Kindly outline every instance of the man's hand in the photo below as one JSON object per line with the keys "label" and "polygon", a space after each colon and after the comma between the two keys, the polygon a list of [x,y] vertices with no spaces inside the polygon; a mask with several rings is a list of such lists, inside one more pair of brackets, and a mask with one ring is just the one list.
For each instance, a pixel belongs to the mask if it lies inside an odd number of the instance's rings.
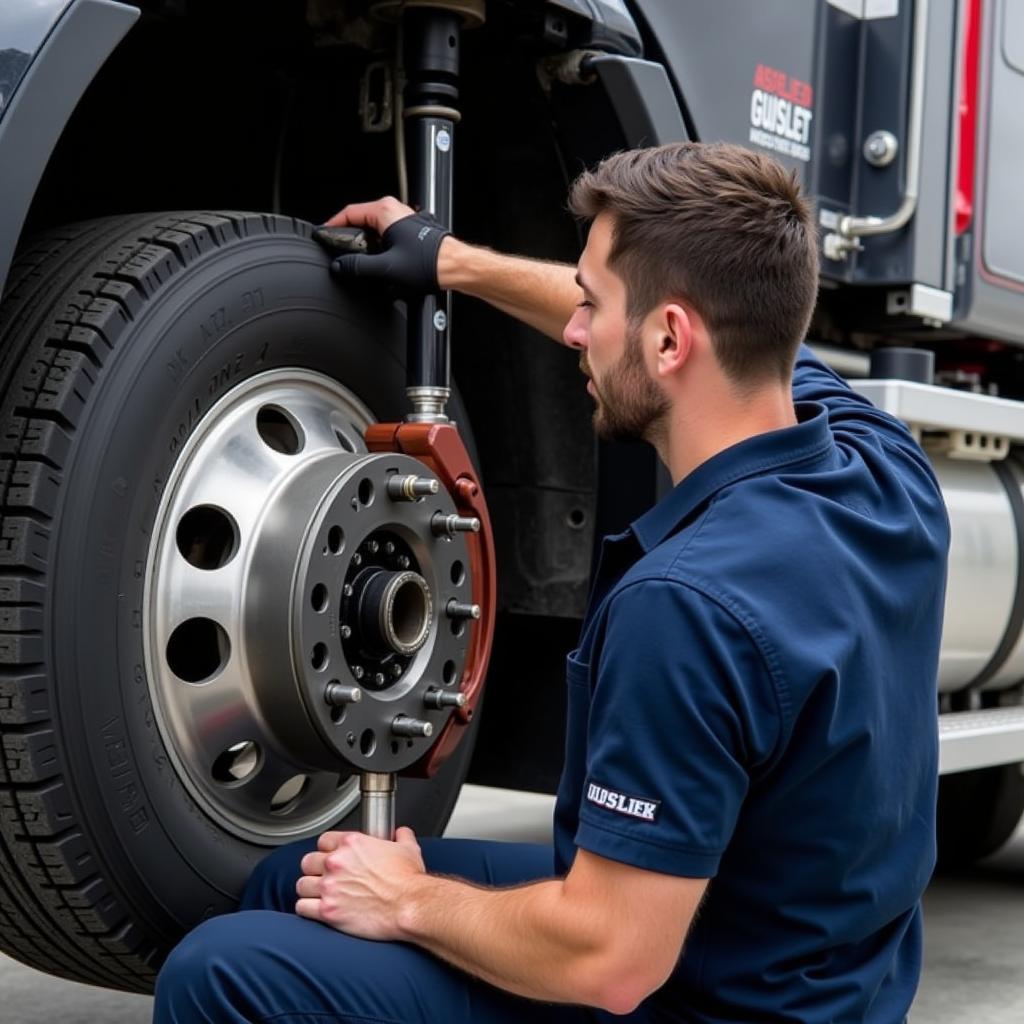
{"label": "man's hand", "polygon": [[303,874],[296,886],[298,898],[295,911],[299,914],[360,938],[383,941],[404,939],[397,922],[403,898],[410,885],[425,874],[424,862],[413,830],[403,827],[397,830],[395,843],[352,832],[326,832],[318,839],[318,851],[306,854],[301,863]]}
{"label": "man's hand", "polygon": [[[348,254],[337,257],[332,263],[331,270],[338,277],[376,280],[396,286],[401,292],[424,294],[438,291],[438,256],[442,243],[449,235],[448,230],[433,216],[416,212],[392,197],[385,197],[374,202],[348,205],[327,222],[323,227],[367,227],[381,236],[382,251],[378,254]],[[314,231],[314,238],[321,240]]]}
{"label": "man's hand", "polygon": [[324,223],[323,227],[367,227],[382,236],[397,221],[414,214],[414,210],[393,197],[386,196],[374,201],[348,205]]}
{"label": "man's hand", "polygon": [[371,202],[348,205],[326,222],[325,227],[368,228],[380,234],[387,251],[378,255],[353,254],[340,257],[332,263],[332,270],[340,276],[389,280],[408,291],[417,291],[400,277],[407,262],[418,267],[419,291],[450,289],[485,301],[556,340],[564,343],[563,331],[581,297],[573,266],[504,255],[482,247],[468,244],[447,233],[427,241],[437,242],[436,251],[426,261],[426,273],[432,276],[433,288],[423,288],[423,248],[413,233],[414,249],[419,248],[419,261],[398,260],[399,251],[404,251],[407,244],[391,235],[392,230],[404,234],[401,225],[421,216],[395,198],[389,196]]}

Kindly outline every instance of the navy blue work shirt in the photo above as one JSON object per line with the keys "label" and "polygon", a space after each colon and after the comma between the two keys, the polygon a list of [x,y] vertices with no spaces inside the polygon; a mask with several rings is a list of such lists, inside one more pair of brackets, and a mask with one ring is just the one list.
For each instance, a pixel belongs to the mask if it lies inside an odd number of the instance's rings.
{"label": "navy blue work shirt", "polygon": [[922,959],[920,897],[933,870],[937,761],[937,673],[949,532],[943,500],[927,460],[904,426],[857,395],[804,347],[793,376],[798,425],[748,438],[700,465],[624,534],[606,538],[579,647],[567,660],[569,704],[566,761],[555,810],[556,871],[568,871],[577,848],[654,872],[712,880],[675,971],[664,987],[643,1003],[636,1019],[661,1022],[865,1022],[893,1024],[904,1019],[916,990]]}

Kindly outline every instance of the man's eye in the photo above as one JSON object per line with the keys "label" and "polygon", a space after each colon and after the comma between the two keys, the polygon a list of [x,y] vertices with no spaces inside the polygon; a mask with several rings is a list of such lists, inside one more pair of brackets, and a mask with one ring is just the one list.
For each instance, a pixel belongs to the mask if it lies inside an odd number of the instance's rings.
{"label": "man's eye", "polygon": [[578,303],[577,304],[577,308],[593,308],[593,303],[589,300],[585,299]]}

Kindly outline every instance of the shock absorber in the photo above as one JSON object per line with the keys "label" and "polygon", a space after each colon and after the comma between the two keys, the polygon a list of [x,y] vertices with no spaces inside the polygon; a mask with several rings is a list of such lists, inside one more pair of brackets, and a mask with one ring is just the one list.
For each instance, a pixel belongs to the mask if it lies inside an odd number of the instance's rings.
{"label": "shock absorber", "polygon": [[[407,392],[410,408],[404,424],[377,424],[367,432],[367,446],[372,452],[399,451],[422,460],[441,480],[458,505],[459,515],[445,517],[444,528],[462,532],[469,548],[472,579],[472,602],[448,602],[444,610],[454,632],[462,632],[464,620],[472,620],[474,628],[461,685],[456,692],[431,689],[425,699],[430,708],[451,707],[453,715],[436,740],[430,754],[409,767],[418,775],[431,775],[459,742],[481,692],[493,634],[495,607],[494,548],[484,499],[463,442],[445,413],[450,391],[451,294],[441,291],[407,299]],[[395,128],[405,133],[411,205],[433,216],[450,231],[452,218],[455,127],[459,120],[459,62],[462,26],[480,24],[484,19],[484,0],[385,0],[373,6],[376,14],[398,14],[405,79],[403,124]],[[394,831],[395,773],[362,773],[362,831],[390,839]],[[419,723],[409,721],[402,728],[416,729]]]}
{"label": "shock absorber", "polygon": [[[402,11],[403,60],[406,77],[404,116],[409,170],[410,200],[415,207],[434,216],[450,231],[452,224],[454,129],[461,116],[457,108],[461,17],[454,4],[437,3],[408,5]],[[450,393],[451,292],[441,292],[411,298],[408,303],[407,392],[411,407],[408,422],[446,422],[445,409]]]}

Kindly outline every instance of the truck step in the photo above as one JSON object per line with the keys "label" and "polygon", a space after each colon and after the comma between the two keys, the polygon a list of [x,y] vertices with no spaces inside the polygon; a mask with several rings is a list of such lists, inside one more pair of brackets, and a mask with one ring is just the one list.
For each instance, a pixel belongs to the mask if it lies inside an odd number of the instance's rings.
{"label": "truck step", "polygon": [[939,732],[940,746],[939,773],[943,774],[1024,761],[1024,707],[1014,707],[943,714],[939,716]]}

